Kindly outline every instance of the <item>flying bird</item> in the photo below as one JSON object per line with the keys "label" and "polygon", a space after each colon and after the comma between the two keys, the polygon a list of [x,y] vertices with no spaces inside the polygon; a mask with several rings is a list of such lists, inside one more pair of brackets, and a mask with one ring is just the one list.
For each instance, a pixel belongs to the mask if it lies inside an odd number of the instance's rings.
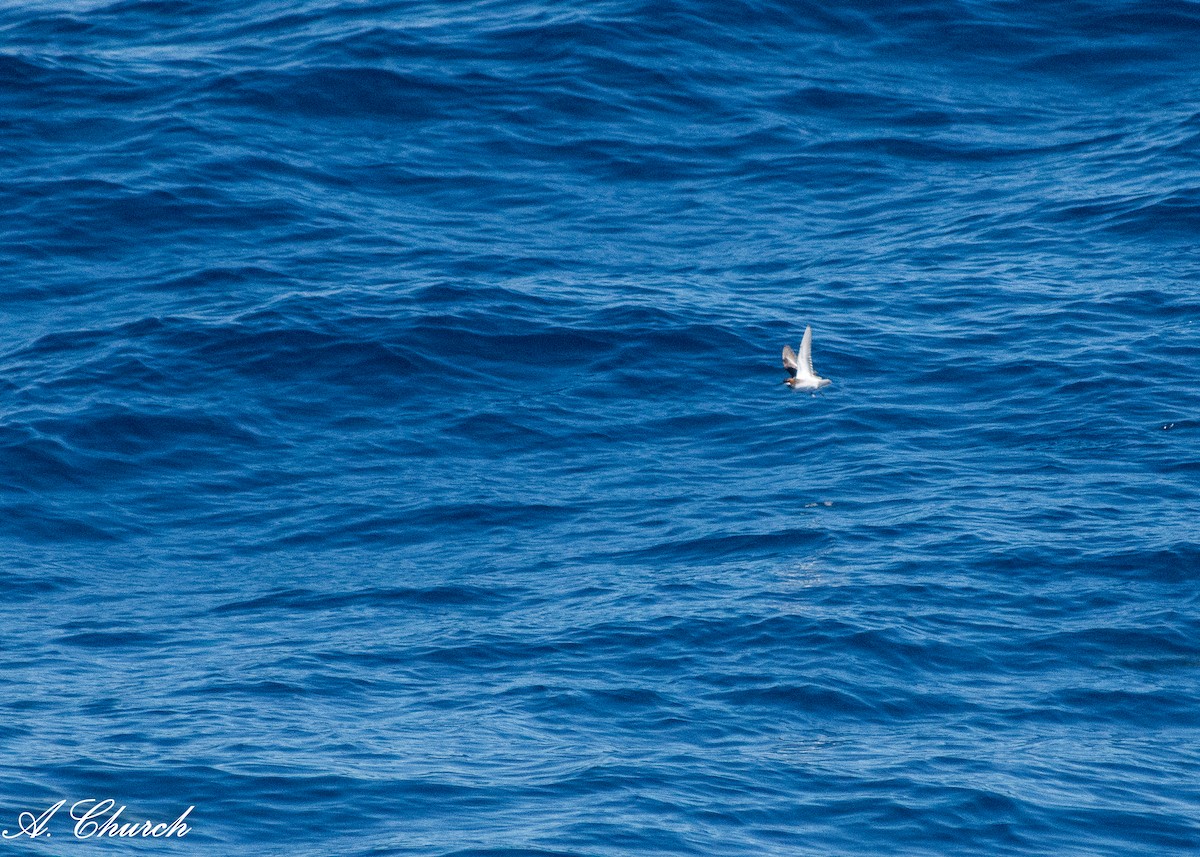
{"label": "flying bird", "polygon": [[784,346],[782,354],[784,366],[788,372],[790,377],[783,382],[794,390],[815,391],[831,384],[830,380],[816,375],[813,369],[811,354],[811,345],[812,335],[811,326],[806,326],[799,351],[799,357],[788,344]]}

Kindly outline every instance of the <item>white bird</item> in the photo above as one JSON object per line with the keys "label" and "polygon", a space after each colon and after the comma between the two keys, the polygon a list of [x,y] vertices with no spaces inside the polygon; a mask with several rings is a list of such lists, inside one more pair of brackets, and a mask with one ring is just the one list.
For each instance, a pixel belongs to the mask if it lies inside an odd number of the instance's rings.
{"label": "white bird", "polygon": [[800,347],[798,357],[789,345],[784,346],[782,355],[784,366],[788,371],[790,377],[783,382],[789,385],[793,390],[816,391],[831,384],[830,380],[816,375],[813,369],[811,354],[811,341],[812,337],[811,326],[806,326]]}

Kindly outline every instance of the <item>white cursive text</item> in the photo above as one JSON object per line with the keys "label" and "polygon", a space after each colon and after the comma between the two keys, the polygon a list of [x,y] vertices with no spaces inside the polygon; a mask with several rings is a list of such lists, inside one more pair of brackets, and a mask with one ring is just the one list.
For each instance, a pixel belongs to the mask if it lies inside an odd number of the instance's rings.
{"label": "white cursive text", "polygon": [[[111,799],[98,800],[90,798],[77,801],[69,808],[70,816],[75,822],[73,833],[76,839],[124,837],[185,837],[193,828],[185,822],[195,807],[190,806],[180,814],[178,818],[169,823],[147,820],[139,822],[121,820],[126,807]],[[55,803],[38,815],[28,811],[21,812],[17,817],[18,830],[12,831],[6,829],[0,832],[0,837],[5,839],[51,837],[49,826],[53,818],[66,803],[65,799]]]}

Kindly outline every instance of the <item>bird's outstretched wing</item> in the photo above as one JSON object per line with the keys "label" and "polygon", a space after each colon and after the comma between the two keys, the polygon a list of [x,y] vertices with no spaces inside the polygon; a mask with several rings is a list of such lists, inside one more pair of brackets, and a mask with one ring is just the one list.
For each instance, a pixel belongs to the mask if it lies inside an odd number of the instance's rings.
{"label": "bird's outstretched wing", "polygon": [[799,366],[796,355],[790,346],[785,345],[782,353],[783,365],[787,370],[791,378],[796,377]]}
{"label": "bird's outstretched wing", "polygon": [[799,357],[797,362],[803,372],[810,376],[815,374],[812,363],[811,350],[811,345],[812,337],[811,326],[806,326],[800,347]]}

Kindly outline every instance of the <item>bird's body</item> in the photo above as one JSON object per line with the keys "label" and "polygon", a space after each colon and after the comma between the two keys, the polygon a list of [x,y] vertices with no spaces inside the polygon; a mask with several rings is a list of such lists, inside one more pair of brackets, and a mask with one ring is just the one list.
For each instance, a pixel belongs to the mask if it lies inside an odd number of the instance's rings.
{"label": "bird's body", "polygon": [[831,384],[830,380],[816,375],[813,369],[811,354],[811,341],[812,337],[811,326],[807,326],[803,336],[798,356],[789,346],[785,345],[783,349],[783,364],[790,376],[784,383],[794,390],[810,391],[814,392]]}

